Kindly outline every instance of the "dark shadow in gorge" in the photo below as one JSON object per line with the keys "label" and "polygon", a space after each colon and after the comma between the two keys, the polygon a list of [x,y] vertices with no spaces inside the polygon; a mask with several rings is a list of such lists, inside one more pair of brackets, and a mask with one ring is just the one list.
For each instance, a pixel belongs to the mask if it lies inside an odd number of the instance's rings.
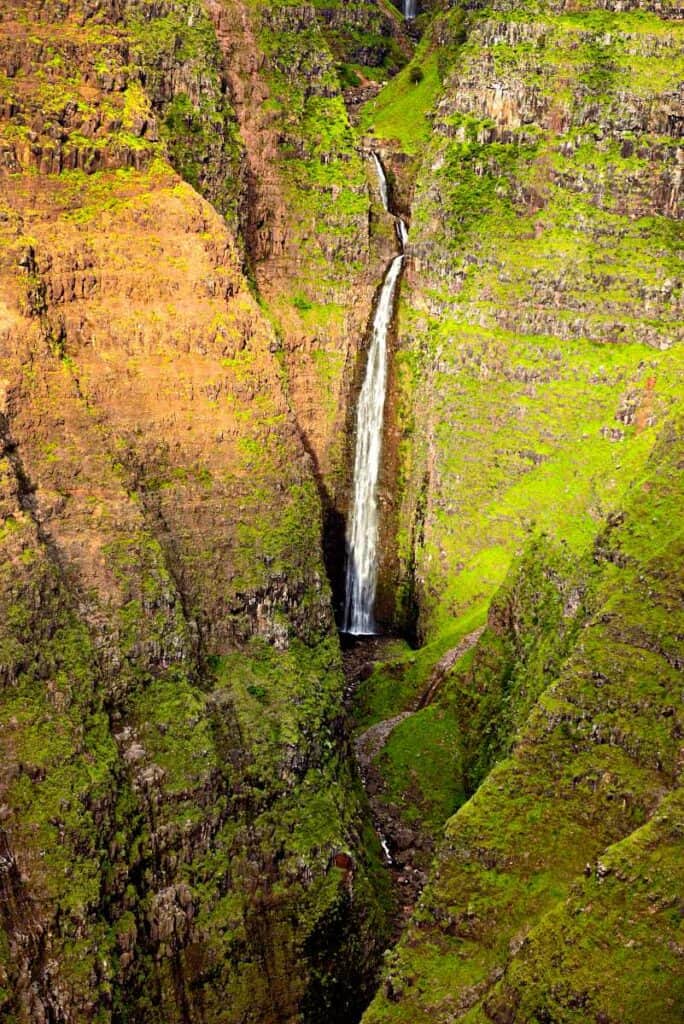
{"label": "dark shadow in gorge", "polygon": [[345,561],[346,515],[339,507],[324,479],[316,453],[305,430],[295,419],[300,440],[311,461],[312,469],[321,504],[321,531],[323,560],[332,593],[332,602],[336,623],[339,623],[344,607],[345,581]]}

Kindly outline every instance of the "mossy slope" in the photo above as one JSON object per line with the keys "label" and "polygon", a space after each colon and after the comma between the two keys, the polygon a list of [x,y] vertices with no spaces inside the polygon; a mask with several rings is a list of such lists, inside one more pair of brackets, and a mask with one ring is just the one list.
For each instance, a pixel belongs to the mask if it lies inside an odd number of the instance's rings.
{"label": "mossy slope", "polygon": [[[631,488],[620,516],[600,535],[583,573],[584,611],[575,596],[565,606],[568,625],[559,629],[547,591],[526,591],[526,569],[493,614],[471,666],[457,667],[444,701],[455,700],[466,733],[470,709],[478,735],[492,738],[505,758],[496,763],[474,795],[448,823],[432,876],[407,933],[387,962],[385,986],[363,1019],[370,1021],[456,1020],[535,1021],[550,1015],[561,1020],[675,1021],[678,1013],[676,952],[666,938],[677,922],[670,895],[678,885],[671,845],[680,833],[675,797],[671,814],[641,832],[637,831],[679,781],[677,692],[682,678],[678,651],[684,629],[681,606],[682,535],[676,512],[681,502],[682,425],[665,427],[647,471]],[[576,886],[588,862],[599,886],[620,859],[620,873],[597,898],[605,913],[591,913],[575,926],[577,902],[590,897]],[[624,900],[629,908],[626,937],[604,942],[608,922],[618,916]],[[533,640],[511,674],[501,649]],[[570,974],[562,986],[554,981],[559,942]],[[638,884],[643,857],[649,859],[650,896]],[[577,570],[558,588],[561,595],[577,595]],[[507,619],[499,614],[514,595],[518,611]],[[558,572],[558,558],[545,559],[549,580]],[[482,767],[483,751],[471,749],[471,764]],[[621,873],[635,878],[633,891],[620,885]],[[629,952],[632,938],[642,951],[638,964]],[[584,947],[593,951],[591,971],[582,958]],[[603,850],[633,833],[627,840],[604,856]],[[581,932],[576,947],[570,929]],[[631,969],[620,970],[626,955]],[[646,999],[651,1017],[643,1017]]]}

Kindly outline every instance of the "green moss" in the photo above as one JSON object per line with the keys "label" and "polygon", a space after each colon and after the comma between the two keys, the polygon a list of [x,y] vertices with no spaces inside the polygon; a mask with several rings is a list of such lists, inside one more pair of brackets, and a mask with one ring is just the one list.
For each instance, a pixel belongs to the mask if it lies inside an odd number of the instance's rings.
{"label": "green moss", "polygon": [[[516,731],[514,745],[447,825],[435,869],[408,932],[386,965],[386,984],[364,1018],[369,1021],[416,1020],[428,1014],[441,1021],[469,998],[468,1020],[481,1021],[513,1005],[520,1021],[538,1020],[551,1012],[557,1020],[580,1021],[590,1006],[612,1018],[628,1009],[626,1019],[637,1022],[660,974],[670,978],[674,963],[659,943],[658,894],[675,890],[667,839],[649,867],[648,891],[625,884],[624,872],[634,850],[637,862],[655,832],[646,822],[676,778],[678,725],[662,709],[670,706],[679,685],[672,660],[674,636],[682,631],[681,608],[674,612],[673,598],[681,583],[681,534],[675,510],[681,501],[681,428],[668,424],[650,461],[648,474],[634,481],[623,510],[602,532],[584,569],[563,553],[533,549],[491,610],[489,626],[471,663],[457,668],[441,699],[445,714],[457,714],[468,760],[467,730],[492,698],[490,709],[475,727],[475,760],[482,758],[481,746],[507,729]],[[665,1020],[675,1019],[670,991],[654,996]],[[577,590],[577,572],[592,580],[585,600]],[[586,863],[597,864],[595,882],[580,882]],[[618,869],[611,849],[630,851]],[[595,971],[595,956],[606,957],[606,971]],[[505,670],[507,645],[517,649]],[[654,818],[656,832],[671,820]],[[641,961],[630,951],[639,946],[645,951]],[[634,900],[624,920],[624,900]],[[663,911],[673,905],[665,896]]]}
{"label": "green moss", "polygon": [[481,605],[459,619],[450,621],[434,640],[415,651],[405,641],[395,641],[389,646],[387,658],[375,664],[371,675],[359,684],[353,695],[353,706],[355,729],[361,731],[376,723],[413,707],[420,696],[426,689],[435,666],[442,656],[455,647],[470,633],[477,629],[485,620],[486,608]]}
{"label": "green moss", "polygon": [[135,59],[144,72],[146,91],[161,122],[161,130],[172,164],[181,176],[213,203],[236,229],[241,149],[236,118],[226,94],[222,53],[209,17],[189,0],[178,0],[169,10],[148,5],[134,5],[126,18],[126,28],[132,39]]}
{"label": "green moss", "polygon": [[[360,130],[379,139],[397,140],[403,151],[411,155],[419,155],[422,146],[428,141],[430,133],[429,115],[439,95],[442,84],[439,72],[439,59],[437,51],[432,50],[425,39],[420,45],[411,64],[402,70],[376,97],[364,105],[359,124]],[[417,82],[411,81],[415,67],[420,67],[423,77]]]}
{"label": "green moss", "polygon": [[378,768],[386,785],[386,800],[397,807],[402,821],[419,828],[433,838],[438,838],[446,821],[466,799],[463,774],[462,743],[457,720],[452,711],[442,707],[431,706],[400,722],[393,730],[378,760]]}
{"label": "green moss", "polygon": [[437,697],[443,706],[454,708],[463,747],[463,772],[469,792],[474,792],[494,763],[509,752],[536,701],[558,675],[562,664],[575,643],[592,605],[593,568],[591,558],[579,558],[565,545],[556,547],[543,535],[528,542],[522,559],[512,566],[504,584],[497,592],[490,607],[488,626],[472,658],[453,669]]}
{"label": "green moss", "polygon": [[683,878],[678,850],[681,842],[682,793],[675,793],[666,798],[651,822],[605,852],[588,880],[575,886],[568,900],[550,912],[528,938],[521,953],[487,1001],[488,1014],[501,1005],[516,1005],[519,1019],[534,1019],[544,1012],[569,1023],[585,1021],[588,1013],[635,1022],[651,1018],[674,1023],[684,994],[675,949],[682,918],[676,900]]}

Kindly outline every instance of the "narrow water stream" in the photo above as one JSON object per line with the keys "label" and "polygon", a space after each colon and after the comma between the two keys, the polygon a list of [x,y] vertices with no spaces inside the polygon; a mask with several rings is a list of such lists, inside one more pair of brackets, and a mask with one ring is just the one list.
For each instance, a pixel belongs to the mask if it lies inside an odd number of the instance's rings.
{"label": "narrow water stream", "polygon": [[[399,250],[386,269],[374,315],[366,371],[357,406],[356,439],[353,478],[353,494],[347,534],[347,563],[345,587],[345,605],[343,631],[355,636],[372,635],[377,632],[374,611],[377,583],[379,526],[377,489],[381,463],[383,427],[388,365],[388,335],[392,322],[408,234],[407,226],[401,217],[395,216],[395,226]],[[388,183],[380,158],[373,152],[372,157],[378,177],[379,189],[384,208],[391,214]]]}

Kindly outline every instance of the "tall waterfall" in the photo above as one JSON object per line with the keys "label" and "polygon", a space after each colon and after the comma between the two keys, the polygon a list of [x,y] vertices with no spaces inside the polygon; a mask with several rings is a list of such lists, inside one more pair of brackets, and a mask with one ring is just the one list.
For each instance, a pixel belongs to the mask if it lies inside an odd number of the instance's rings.
{"label": "tall waterfall", "polygon": [[405,20],[413,20],[417,15],[417,0],[402,0],[402,7]]}
{"label": "tall waterfall", "polygon": [[[353,500],[347,536],[347,562],[344,631],[354,635],[373,634],[376,630],[374,612],[377,578],[378,538],[378,514],[377,489],[380,466],[387,373],[387,338],[393,315],[395,295],[404,259],[404,247],[407,240],[407,229],[403,220],[395,216],[395,226],[400,250],[386,270],[374,316],[366,372],[358,402],[356,440],[353,481],[354,485]],[[380,159],[373,153],[383,206],[389,213],[389,193],[387,180]]]}

